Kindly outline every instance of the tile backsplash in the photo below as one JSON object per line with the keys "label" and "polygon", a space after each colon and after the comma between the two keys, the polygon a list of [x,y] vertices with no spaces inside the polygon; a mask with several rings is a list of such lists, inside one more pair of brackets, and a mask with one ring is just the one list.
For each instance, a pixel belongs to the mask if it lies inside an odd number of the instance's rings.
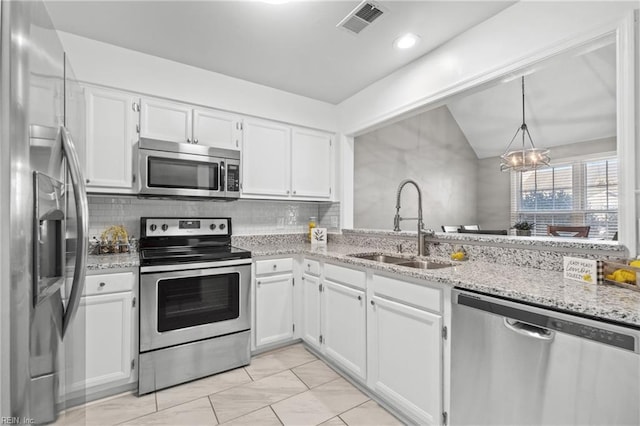
{"label": "tile backsplash", "polygon": [[113,196],[89,195],[89,238],[99,237],[102,232],[111,225],[124,225],[129,233],[139,239],[140,233],[140,217],[205,217],[209,216],[232,217],[233,235],[300,233],[306,231],[309,217],[314,216],[318,218],[318,226],[325,227],[331,231],[339,231],[340,204],[329,202],[300,202],[263,200],[211,201],[196,200],[192,201],[166,199],[138,198],[134,196]]}

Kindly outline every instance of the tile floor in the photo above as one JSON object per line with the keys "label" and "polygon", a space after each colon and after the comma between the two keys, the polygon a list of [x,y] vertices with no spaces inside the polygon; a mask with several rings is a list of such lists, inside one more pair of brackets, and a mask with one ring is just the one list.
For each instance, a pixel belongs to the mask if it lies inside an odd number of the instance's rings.
{"label": "tile floor", "polygon": [[92,402],[82,407],[69,410],[61,415],[55,425],[173,425],[265,425],[402,425],[398,420],[340,376],[300,344],[257,355],[249,366],[230,371],[140,397],[130,394],[126,394]]}

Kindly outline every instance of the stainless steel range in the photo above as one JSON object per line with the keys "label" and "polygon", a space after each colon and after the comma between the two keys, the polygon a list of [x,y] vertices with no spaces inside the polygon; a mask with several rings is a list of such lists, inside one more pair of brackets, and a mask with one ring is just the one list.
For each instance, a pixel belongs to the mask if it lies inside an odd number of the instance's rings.
{"label": "stainless steel range", "polygon": [[142,218],[140,246],[140,334],[139,391],[140,395],[212,374],[249,364],[250,356],[250,300],[251,252],[231,246],[231,218]]}

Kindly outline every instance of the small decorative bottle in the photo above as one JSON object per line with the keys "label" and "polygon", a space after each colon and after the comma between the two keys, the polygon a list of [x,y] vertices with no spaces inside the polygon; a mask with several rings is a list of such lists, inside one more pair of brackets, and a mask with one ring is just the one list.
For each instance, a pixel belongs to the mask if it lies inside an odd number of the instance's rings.
{"label": "small decorative bottle", "polygon": [[313,229],[317,226],[316,221],[316,217],[311,217],[309,218],[308,227],[308,241],[311,242]]}

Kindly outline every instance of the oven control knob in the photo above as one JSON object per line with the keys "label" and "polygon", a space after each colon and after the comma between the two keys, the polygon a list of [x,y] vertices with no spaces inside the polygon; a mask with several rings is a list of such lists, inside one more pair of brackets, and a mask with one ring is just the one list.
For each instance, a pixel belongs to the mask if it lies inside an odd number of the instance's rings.
{"label": "oven control knob", "polygon": [[216,228],[216,224],[214,223],[210,225],[210,229],[213,230],[217,229]]}
{"label": "oven control knob", "polygon": [[150,229],[152,232],[156,230],[157,229],[157,225],[155,224],[151,224],[150,227]]}
{"label": "oven control knob", "polygon": [[168,230],[168,226],[167,224],[163,224],[161,227],[161,228],[163,231],[167,231]]}
{"label": "oven control knob", "polygon": [[221,230],[225,229],[226,225],[223,223],[222,222],[219,226],[219,227]]}

